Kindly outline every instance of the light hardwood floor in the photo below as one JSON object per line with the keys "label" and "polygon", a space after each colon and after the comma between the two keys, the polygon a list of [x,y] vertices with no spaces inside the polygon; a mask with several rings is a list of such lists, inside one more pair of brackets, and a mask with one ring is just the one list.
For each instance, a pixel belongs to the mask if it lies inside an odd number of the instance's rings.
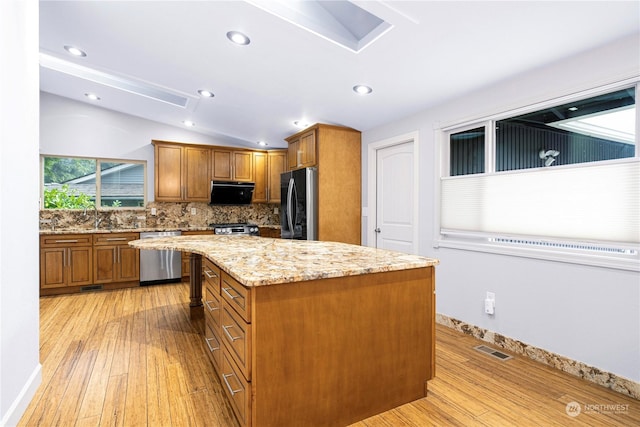
{"label": "light hardwood floor", "polygon": [[[213,426],[236,427],[237,423],[207,357],[201,336],[202,320],[191,321],[188,303],[188,285],[184,283],[119,290],[40,298],[42,383],[20,422],[19,426]],[[427,397],[357,423],[352,427],[493,426],[623,426],[640,425],[640,402],[518,356],[506,361],[496,360],[473,349],[480,341],[438,325],[436,378],[429,382],[429,392]],[[571,401],[581,404],[582,413],[574,417],[567,416],[566,407]]]}

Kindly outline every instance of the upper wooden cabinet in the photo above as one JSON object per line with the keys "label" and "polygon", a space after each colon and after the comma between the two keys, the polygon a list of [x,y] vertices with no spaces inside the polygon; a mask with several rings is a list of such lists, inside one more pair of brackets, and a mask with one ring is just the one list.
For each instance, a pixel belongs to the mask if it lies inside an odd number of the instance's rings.
{"label": "upper wooden cabinet", "polygon": [[253,153],[249,150],[237,150],[225,149],[220,147],[212,148],[212,176],[213,180],[224,180],[248,182],[253,182]]}
{"label": "upper wooden cabinet", "polygon": [[280,203],[280,174],[287,170],[286,166],[287,150],[272,150],[267,152],[253,152],[254,177],[255,187],[252,201],[255,203]]}
{"label": "upper wooden cabinet", "polygon": [[155,194],[155,200],[161,202],[170,202],[191,201],[208,202],[210,197],[211,165],[211,149],[205,147],[184,145],[159,141],[153,141],[155,154],[154,161],[155,178],[154,182]]}
{"label": "upper wooden cabinet", "polygon": [[316,145],[316,129],[314,129],[300,133],[286,139],[289,143],[288,156],[288,165],[290,170],[307,167],[316,166],[317,162]]}
{"label": "upper wooden cabinet", "polygon": [[342,242],[361,245],[361,133],[355,129],[329,125],[317,124],[285,139],[289,144],[289,169],[295,169],[314,166],[318,168],[318,240]]}
{"label": "upper wooden cabinet", "polygon": [[155,156],[154,162],[155,168],[155,200],[159,202],[210,202],[211,180],[229,181],[256,182],[252,201],[256,203],[280,203],[280,174],[287,170],[287,150],[264,150],[232,149],[227,147],[195,145],[153,140]]}

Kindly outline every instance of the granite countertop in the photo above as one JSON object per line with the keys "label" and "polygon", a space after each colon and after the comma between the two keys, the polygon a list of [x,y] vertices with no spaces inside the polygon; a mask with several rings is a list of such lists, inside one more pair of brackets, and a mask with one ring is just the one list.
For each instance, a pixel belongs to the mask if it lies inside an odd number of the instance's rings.
{"label": "granite countertop", "polygon": [[[78,234],[91,234],[114,233],[138,233],[147,232],[170,231],[180,231],[184,232],[195,231],[213,231],[210,227],[207,226],[197,227],[152,227],[130,228],[115,228],[111,229],[101,228],[61,228],[52,230],[50,229],[40,229],[38,234],[42,235]],[[280,229],[280,225],[257,225],[261,228]]]}
{"label": "granite countertop", "polygon": [[138,240],[128,243],[132,246],[140,249],[177,250],[197,253],[206,257],[245,286],[250,287],[319,279],[420,268],[437,265],[439,260],[414,255],[362,246],[341,243],[320,241],[306,241],[238,235],[230,236],[210,235],[206,236],[183,236]]}

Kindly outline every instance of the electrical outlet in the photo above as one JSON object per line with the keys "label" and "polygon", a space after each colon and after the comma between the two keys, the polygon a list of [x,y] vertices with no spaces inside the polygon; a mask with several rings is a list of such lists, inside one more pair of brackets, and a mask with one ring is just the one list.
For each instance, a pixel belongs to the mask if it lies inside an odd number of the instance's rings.
{"label": "electrical outlet", "polygon": [[484,309],[485,313],[491,315],[495,314],[495,293],[491,292],[487,292],[486,297],[484,301]]}
{"label": "electrical outlet", "polygon": [[274,214],[278,214],[279,212],[279,208],[275,207],[274,210]]}
{"label": "electrical outlet", "polygon": [[152,207],[151,210],[151,212],[150,212],[152,216],[156,216],[157,214],[157,209],[154,207]]}
{"label": "electrical outlet", "polygon": [[191,210],[191,215],[196,215],[197,211],[196,208],[192,207]]}

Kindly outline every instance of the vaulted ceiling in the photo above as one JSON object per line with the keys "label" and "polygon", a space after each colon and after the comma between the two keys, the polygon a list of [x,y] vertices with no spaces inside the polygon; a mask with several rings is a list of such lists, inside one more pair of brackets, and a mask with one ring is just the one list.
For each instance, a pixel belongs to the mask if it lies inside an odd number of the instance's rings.
{"label": "vaulted ceiling", "polygon": [[[129,2],[103,1],[40,1],[41,90],[101,107],[176,126],[190,120],[196,124],[190,130],[218,137],[221,142],[255,147],[256,141],[265,141],[273,148],[284,146],[283,138],[297,131],[293,121],[339,124],[364,131],[537,67],[586,51],[635,33],[640,38],[640,3],[636,1],[571,1],[567,2],[401,1],[302,2],[274,1],[151,1]],[[229,31],[241,31],[251,39],[248,45],[235,45],[226,37]],[[374,89],[369,95],[358,95],[352,88],[361,83]],[[74,46],[83,50],[87,56],[74,57],[63,46]],[[368,36],[365,18],[373,15],[374,33]],[[215,95],[206,99],[197,93],[203,88]],[[85,97],[92,92],[101,98],[96,102]],[[348,47],[328,39],[334,36]],[[347,9],[354,4],[361,10]]]}

